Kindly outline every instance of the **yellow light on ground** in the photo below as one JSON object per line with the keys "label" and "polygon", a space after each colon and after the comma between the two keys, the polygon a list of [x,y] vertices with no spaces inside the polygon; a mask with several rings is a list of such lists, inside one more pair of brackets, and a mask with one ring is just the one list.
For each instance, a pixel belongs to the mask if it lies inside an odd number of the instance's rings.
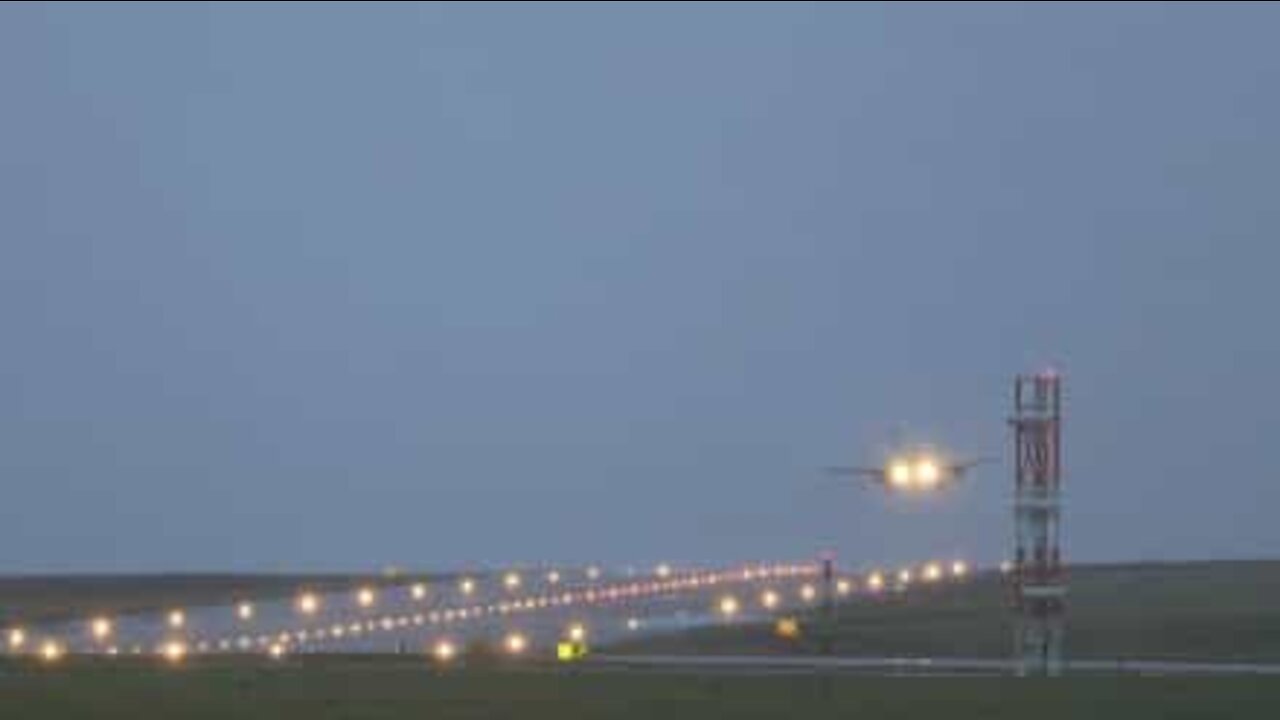
{"label": "yellow light on ground", "polygon": [[732,618],[739,612],[739,602],[734,596],[724,596],[719,602],[719,610],[720,614],[727,618]]}
{"label": "yellow light on ground", "polygon": [[239,620],[244,621],[248,621],[253,619],[255,611],[253,604],[248,602],[242,602],[237,607],[236,613]]}
{"label": "yellow light on ground", "polygon": [[519,574],[514,572],[508,572],[503,579],[503,584],[506,589],[510,591],[518,589],[521,584],[521,578]]}
{"label": "yellow light on ground", "polygon": [[882,589],[884,585],[884,580],[882,574],[878,572],[873,572],[868,578],[867,582],[869,588],[873,591],[878,591]]}
{"label": "yellow light on ground", "polygon": [[922,487],[931,488],[935,486],[940,479],[940,469],[936,461],[930,458],[926,458],[919,461],[916,468],[916,476],[919,483]]}
{"label": "yellow light on ground", "polygon": [[655,572],[656,572],[657,577],[664,579],[668,578],[671,573],[671,569],[669,565],[665,563],[658,565]]}
{"label": "yellow light on ground", "polygon": [[26,634],[24,630],[20,628],[13,628],[8,631],[7,640],[8,646],[10,650],[15,651],[19,650],[25,645],[26,639]]}
{"label": "yellow light on ground", "polygon": [[445,640],[441,640],[435,644],[432,653],[434,658],[440,662],[450,662],[456,655],[456,649],[452,642]]}
{"label": "yellow light on ground", "polygon": [[39,655],[42,661],[49,663],[57,662],[62,659],[65,654],[65,648],[55,640],[46,640],[41,645],[39,649]]}
{"label": "yellow light on ground", "polygon": [[967,574],[968,570],[967,564],[962,561],[957,561],[952,563],[951,570],[953,576],[958,578],[963,577]]}
{"label": "yellow light on ground", "polygon": [[469,596],[474,593],[475,587],[474,579],[464,578],[459,585],[459,589],[463,595]]}
{"label": "yellow light on ground", "polygon": [[505,640],[505,647],[508,653],[514,655],[519,655],[525,652],[527,648],[528,642],[526,637],[519,633],[512,633],[507,636]]}
{"label": "yellow light on ground", "polygon": [[887,469],[888,478],[891,485],[896,488],[905,488],[911,483],[911,467],[904,461],[898,460],[892,462]]}
{"label": "yellow light on ground", "polygon": [[306,615],[313,615],[318,612],[320,605],[320,601],[318,596],[312,593],[304,593],[297,599],[296,606],[298,611]]}
{"label": "yellow light on ground", "polygon": [[802,586],[800,593],[803,600],[807,602],[812,602],[816,597],[816,590],[814,586],[809,584]]}
{"label": "yellow light on ground", "polygon": [[425,599],[427,592],[427,588],[425,584],[421,583],[416,583],[411,588],[411,597],[415,600],[419,601]]}
{"label": "yellow light on ground", "polygon": [[179,663],[186,657],[187,649],[185,643],[178,641],[169,641],[164,644],[161,649],[161,654],[166,661],[172,663]]}
{"label": "yellow light on ground", "polygon": [[798,637],[800,633],[800,628],[798,620],[792,616],[779,619],[775,625],[775,633],[780,637],[787,639],[794,639]]}
{"label": "yellow light on ground", "polygon": [[567,629],[567,636],[572,642],[579,643],[583,642],[586,637],[586,629],[584,625],[580,623],[574,623]]}
{"label": "yellow light on ground", "polygon": [[186,622],[185,612],[181,610],[173,610],[168,614],[167,622],[170,628],[179,629],[185,626]]}
{"label": "yellow light on ground", "polygon": [[836,587],[837,594],[844,596],[849,594],[852,589],[852,583],[846,579],[837,580]]}
{"label": "yellow light on ground", "polygon": [[372,588],[365,587],[358,590],[357,595],[357,604],[362,608],[370,608],[375,604],[376,598],[376,594]]}
{"label": "yellow light on ground", "polygon": [[90,630],[93,637],[96,641],[102,641],[108,638],[112,632],[112,624],[110,620],[104,617],[100,617],[92,620],[90,624]]}
{"label": "yellow light on ground", "polygon": [[562,662],[571,662],[579,660],[587,655],[587,649],[584,643],[569,641],[564,641],[557,644],[557,659]]}
{"label": "yellow light on ground", "polygon": [[779,597],[777,592],[771,589],[764,591],[761,595],[761,605],[767,609],[771,610],[777,607],[779,603]]}
{"label": "yellow light on ground", "polygon": [[942,567],[937,563],[929,563],[924,570],[924,580],[928,582],[935,582],[942,578]]}

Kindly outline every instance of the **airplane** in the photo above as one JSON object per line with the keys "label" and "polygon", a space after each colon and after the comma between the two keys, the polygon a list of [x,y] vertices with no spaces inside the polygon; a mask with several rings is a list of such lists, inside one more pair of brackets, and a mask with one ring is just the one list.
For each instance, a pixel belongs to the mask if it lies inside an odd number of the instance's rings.
{"label": "airplane", "polygon": [[881,467],[836,466],[826,468],[827,474],[837,476],[851,476],[866,480],[873,484],[900,491],[928,491],[952,484],[964,478],[975,466],[994,460],[987,457],[980,457],[955,461],[948,460],[938,453],[926,448],[916,448],[893,453]]}

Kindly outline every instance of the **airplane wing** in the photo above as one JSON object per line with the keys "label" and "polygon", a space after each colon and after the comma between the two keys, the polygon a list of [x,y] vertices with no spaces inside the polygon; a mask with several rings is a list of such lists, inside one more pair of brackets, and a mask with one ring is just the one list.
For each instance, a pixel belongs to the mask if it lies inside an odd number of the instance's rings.
{"label": "airplane wing", "polygon": [[885,480],[883,468],[839,466],[825,467],[825,473],[832,476],[849,477],[854,477],[882,484]]}
{"label": "airplane wing", "polygon": [[952,475],[957,478],[962,476],[970,470],[979,465],[994,462],[995,459],[990,457],[978,457],[972,459],[951,463],[949,467]]}

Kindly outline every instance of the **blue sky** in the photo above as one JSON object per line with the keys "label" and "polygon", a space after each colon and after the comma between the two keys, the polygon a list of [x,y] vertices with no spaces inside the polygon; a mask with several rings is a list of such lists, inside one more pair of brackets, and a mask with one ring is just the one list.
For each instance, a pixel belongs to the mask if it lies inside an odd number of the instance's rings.
{"label": "blue sky", "polygon": [[1280,165],[1280,8],[1267,5],[786,5],[322,5],[3,5],[0,21],[0,570],[328,569],[544,561],[636,562],[806,557],[831,546],[849,563],[911,560],[944,553],[995,561],[1010,540],[1009,467],[1002,461],[950,495],[906,501],[828,483],[816,468],[874,459],[896,433],[967,452],[1006,455],[1010,376],[1054,364],[1067,378],[1067,554],[1082,560],[1280,555],[1274,430],[1280,426],[1280,336],[1276,332]]}

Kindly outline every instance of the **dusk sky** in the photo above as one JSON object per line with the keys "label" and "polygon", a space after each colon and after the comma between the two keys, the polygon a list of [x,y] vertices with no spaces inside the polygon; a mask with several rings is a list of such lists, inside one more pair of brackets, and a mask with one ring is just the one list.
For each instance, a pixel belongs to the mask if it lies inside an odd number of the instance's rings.
{"label": "dusk sky", "polygon": [[[153,570],[334,570],[548,561],[626,563],[808,558],[829,547],[851,565],[957,556],[994,563],[1011,543],[1008,407],[1014,373],[1056,366],[1066,379],[1064,548],[1070,561],[1280,556],[1280,284],[1280,6],[1274,5],[788,5],[330,5],[0,5],[0,573]],[[949,494],[894,499],[822,477],[823,465],[874,463],[895,436],[1000,459]]]}

